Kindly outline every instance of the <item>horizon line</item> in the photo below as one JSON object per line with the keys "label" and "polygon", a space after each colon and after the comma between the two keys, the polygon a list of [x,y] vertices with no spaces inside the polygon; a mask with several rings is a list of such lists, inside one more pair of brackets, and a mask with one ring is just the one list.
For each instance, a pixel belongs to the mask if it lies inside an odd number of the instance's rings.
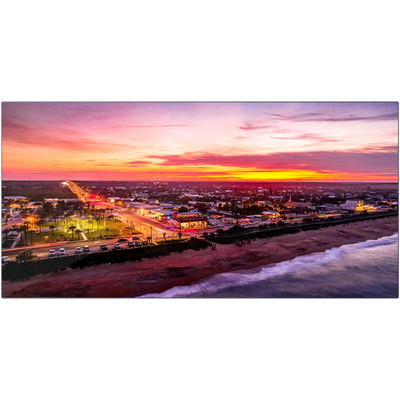
{"label": "horizon line", "polygon": [[182,180],[149,179],[136,180],[118,179],[101,180],[95,179],[2,179],[2,182],[11,181],[18,181],[22,182],[27,181],[44,181],[48,182],[69,181],[81,181],[104,182],[110,182],[114,181],[125,182],[149,182],[153,181],[174,182],[210,182],[208,183],[217,182],[227,182],[225,183],[234,182],[253,182],[276,183],[348,183],[382,183],[397,184],[400,182],[376,181],[319,181],[285,180],[223,180]]}

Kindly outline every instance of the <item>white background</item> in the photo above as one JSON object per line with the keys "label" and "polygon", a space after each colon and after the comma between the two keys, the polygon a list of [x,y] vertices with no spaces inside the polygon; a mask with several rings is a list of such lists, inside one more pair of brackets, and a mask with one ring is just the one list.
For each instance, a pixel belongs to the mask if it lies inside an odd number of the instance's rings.
{"label": "white background", "polygon": [[[397,1],[283,1],[81,1],[36,1],[1,2],[0,16],[1,63],[1,101],[364,101],[399,101],[399,27]],[[274,399],[383,399],[399,397],[399,300],[290,300],[120,299],[77,300],[1,299],[1,392],[6,399]]]}

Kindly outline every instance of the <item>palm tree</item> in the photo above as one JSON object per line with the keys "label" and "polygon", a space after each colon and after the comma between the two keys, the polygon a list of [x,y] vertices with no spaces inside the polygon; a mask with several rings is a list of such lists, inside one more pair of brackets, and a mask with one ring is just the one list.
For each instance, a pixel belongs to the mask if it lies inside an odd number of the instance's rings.
{"label": "palm tree", "polygon": [[105,226],[105,214],[106,210],[105,209],[101,209],[99,210],[100,212],[103,216],[103,222]]}
{"label": "palm tree", "polygon": [[51,218],[54,220],[55,224],[55,229],[57,227],[58,219],[59,214],[58,213]]}
{"label": "palm tree", "polygon": [[24,234],[24,243],[26,247],[27,231],[29,226],[29,222],[27,221],[26,220],[23,224]]}
{"label": "palm tree", "polygon": [[70,210],[65,216],[64,221],[65,219],[66,224],[69,224],[71,220],[71,218],[70,218],[73,214]]}
{"label": "palm tree", "polygon": [[71,231],[72,235],[72,242],[73,240],[73,234],[76,229],[76,226],[72,225],[67,229]]}
{"label": "palm tree", "polygon": [[53,230],[56,228],[54,227],[56,226],[53,225],[49,226],[49,228],[52,232],[52,243],[53,241]]}
{"label": "palm tree", "polygon": [[77,229],[76,228],[75,233],[77,233],[78,237],[78,241],[79,239],[79,234],[83,232],[82,230]]}
{"label": "palm tree", "polygon": [[89,224],[92,225],[93,225],[93,222],[91,220],[87,220],[87,232],[89,239],[90,237],[90,229]]}
{"label": "palm tree", "polygon": [[100,227],[100,223],[101,219],[100,217],[96,217],[95,219],[97,223],[97,228],[99,231]]}
{"label": "palm tree", "polygon": [[163,234],[164,241],[166,241],[166,234],[164,231]]}
{"label": "palm tree", "polygon": [[107,235],[108,237],[108,232],[109,228],[107,226],[106,231],[107,231]]}
{"label": "palm tree", "polygon": [[35,232],[35,229],[30,229],[29,232],[31,232],[31,241],[30,245],[32,246],[33,244],[33,232]]}
{"label": "palm tree", "polygon": [[41,229],[44,223],[44,219],[42,218],[40,218],[38,222],[39,227],[40,231],[41,234]]}

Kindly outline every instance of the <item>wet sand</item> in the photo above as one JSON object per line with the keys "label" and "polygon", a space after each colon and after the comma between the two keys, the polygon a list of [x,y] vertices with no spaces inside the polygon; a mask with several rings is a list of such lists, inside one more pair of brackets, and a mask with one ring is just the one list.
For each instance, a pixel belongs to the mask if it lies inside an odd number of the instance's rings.
{"label": "wet sand", "polygon": [[330,248],[391,235],[398,231],[398,217],[391,217],[370,221],[362,221],[345,225],[334,226],[320,229],[253,241],[240,247],[235,245],[217,245],[216,251],[209,248],[198,251],[190,250],[162,257],[118,264],[103,264],[82,269],[71,269],[34,277],[29,280],[17,282],[2,282],[2,297],[51,297],[55,298],[72,297],[134,297],[150,293],[159,293],[176,286],[186,285],[218,273],[248,269],[289,260],[301,255],[324,251]]}

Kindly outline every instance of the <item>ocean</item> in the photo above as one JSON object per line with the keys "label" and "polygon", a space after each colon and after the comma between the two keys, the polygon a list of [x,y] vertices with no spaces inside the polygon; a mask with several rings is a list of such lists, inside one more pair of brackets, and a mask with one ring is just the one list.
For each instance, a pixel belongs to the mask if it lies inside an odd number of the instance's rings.
{"label": "ocean", "polygon": [[325,251],[297,257],[291,260],[235,272],[221,273],[186,286],[177,286],[159,294],[148,294],[140,297],[187,298],[398,298],[398,277],[399,269],[398,246],[398,233],[375,240],[369,240],[330,249]]}

